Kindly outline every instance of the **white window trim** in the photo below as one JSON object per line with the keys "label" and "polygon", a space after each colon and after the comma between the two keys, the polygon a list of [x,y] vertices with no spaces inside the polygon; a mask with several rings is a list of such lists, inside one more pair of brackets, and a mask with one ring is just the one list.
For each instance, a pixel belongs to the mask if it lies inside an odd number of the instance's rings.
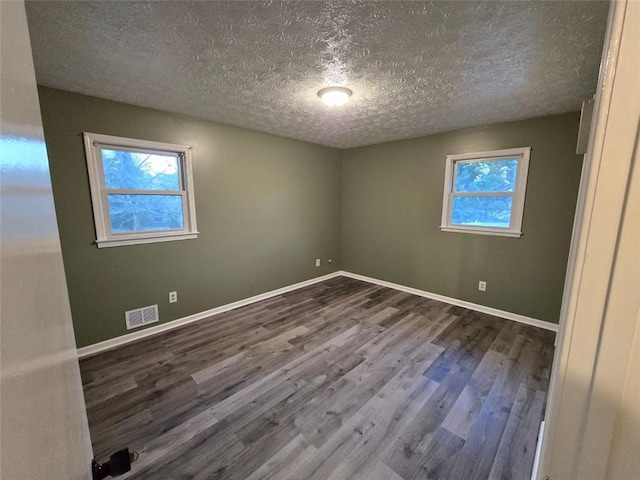
{"label": "white window trim", "polygon": [[[96,233],[96,243],[99,248],[151,243],[198,238],[196,220],[191,151],[189,146],[134,139],[129,138],[83,132]],[[120,234],[111,234],[109,213],[102,162],[101,147],[105,146],[116,147],[135,150],[153,151],[177,153],[181,158],[181,175],[182,187],[184,228],[180,230],[143,232]]]}
{"label": "white window trim", "polygon": [[[446,156],[446,165],[444,186],[442,216],[440,229],[444,232],[452,232],[513,237],[522,237],[522,223],[531,147],[518,148],[483,152],[451,155]],[[498,160],[504,158],[516,158],[518,162],[515,192],[472,192],[476,196],[486,195],[491,196],[504,195],[513,197],[512,210],[509,228],[491,227],[482,227],[455,225],[451,223],[452,205],[454,196],[453,189],[455,178],[455,163],[459,161],[475,161]]]}

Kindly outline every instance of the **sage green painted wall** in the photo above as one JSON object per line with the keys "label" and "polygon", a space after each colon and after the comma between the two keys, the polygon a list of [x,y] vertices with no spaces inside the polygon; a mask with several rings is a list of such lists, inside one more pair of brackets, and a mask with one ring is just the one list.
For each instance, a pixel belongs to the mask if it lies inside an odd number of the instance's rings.
{"label": "sage green painted wall", "polygon": [[[342,266],[344,270],[523,315],[554,323],[558,322],[572,227],[583,158],[575,154],[579,117],[578,112],[489,126],[343,151],[342,176]],[[440,232],[445,155],[532,146],[523,222],[524,237],[518,238]],[[487,281],[487,292],[478,292],[478,280]]]}
{"label": "sage green painted wall", "polygon": [[[340,236],[341,154],[339,150],[152,110],[41,87],[39,91],[64,259],[77,343],[81,347],[125,334],[124,311],[157,303],[162,323],[338,270],[340,266]],[[189,145],[193,146],[196,207],[199,238],[191,240],[98,249],[94,244],[95,233],[82,137],[83,131]],[[168,291],[178,291],[178,303],[168,304]],[[322,267],[315,268],[315,258],[322,258]],[[327,258],[333,258],[331,266],[325,262]]]}
{"label": "sage green painted wall", "polygon": [[[77,345],[81,347],[125,334],[124,311],[157,303],[162,323],[341,269],[556,323],[558,319],[582,159],[574,153],[580,114],[574,113],[495,125],[343,151],[139,107],[41,87],[39,91]],[[85,131],[194,146],[194,173],[199,239],[99,249],[94,244],[95,234],[82,136]],[[532,146],[522,239],[439,232],[446,154]],[[179,302],[168,304],[168,291],[178,290]],[[477,291],[478,280],[488,281],[487,293]],[[314,267],[315,257],[323,259],[321,268]]]}

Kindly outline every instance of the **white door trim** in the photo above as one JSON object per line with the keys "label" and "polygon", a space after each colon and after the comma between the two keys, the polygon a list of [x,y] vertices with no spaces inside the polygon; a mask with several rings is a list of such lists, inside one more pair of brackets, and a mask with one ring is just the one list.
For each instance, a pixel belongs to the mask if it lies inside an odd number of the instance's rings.
{"label": "white door trim", "polygon": [[604,440],[599,452],[589,449],[590,459],[585,458],[584,449],[591,441],[585,435],[593,402],[601,387],[596,376],[602,344],[602,335],[607,315],[615,257],[619,241],[621,222],[628,190],[638,122],[637,60],[639,54],[637,45],[640,3],[626,0],[612,1],[600,76],[596,98],[595,112],[581,185],[561,315],[558,342],[551,379],[549,399],[537,479],[563,480],[604,478],[601,465],[606,465],[609,445]]}

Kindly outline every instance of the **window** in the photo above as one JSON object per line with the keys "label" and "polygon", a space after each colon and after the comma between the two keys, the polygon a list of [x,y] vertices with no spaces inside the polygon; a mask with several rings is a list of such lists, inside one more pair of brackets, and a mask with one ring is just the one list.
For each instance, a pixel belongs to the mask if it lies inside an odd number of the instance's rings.
{"label": "window", "polygon": [[197,234],[190,150],[185,146],[88,133],[84,133],[84,137],[98,247],[107,247],[195,238]]}
{"label": "window", "polygon": [[447,156],[445,178],[441,231],[460,232],[517,237],[522,235],[521,229],[530,152],[530,147],[478,153]]}

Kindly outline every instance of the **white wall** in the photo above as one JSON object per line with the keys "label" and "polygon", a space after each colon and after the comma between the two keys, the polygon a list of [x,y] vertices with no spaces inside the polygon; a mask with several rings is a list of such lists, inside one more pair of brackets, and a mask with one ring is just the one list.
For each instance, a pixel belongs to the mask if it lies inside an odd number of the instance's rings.
{"label": "white wall", "polygon": [[637,317],[635,338],[632,350],[632,354],[627,371],[625,386],[619,409],[608,460],[607,469],[607,479],[625,480],[637,477],[640,473],[640,335],[640,315]]}
{"label": "white wall", "polygon": [[640,0],[617,0],[613,4],[610,26],[610,39],[605,50],[603,73],[596,101],[597,113],[587,156],[587,171],[584,200],[584,214],[577,225],[576,260],[570,273],[559,337],[559,348],[555,358],[542,451],[540,477],[552,480],[625,480],[640,477],[640,404],[638,400],[639,357],[638,325],[640,309],[640,174],[640,91],[638,82],[640,71]]}
{"label": "white wall", "polygon": [[90,478],[90,460],[92,456],[59,241],[29,38],[23,1],[3,1],[0,6],[0,337],[0,478],[10,480],[29,480],[52,479],[69,480]]}

